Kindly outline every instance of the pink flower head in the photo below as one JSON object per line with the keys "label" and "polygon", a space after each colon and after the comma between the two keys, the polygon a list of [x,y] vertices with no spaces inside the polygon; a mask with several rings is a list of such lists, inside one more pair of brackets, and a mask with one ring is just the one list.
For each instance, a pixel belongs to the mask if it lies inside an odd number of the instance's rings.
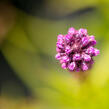
{"label": "pink flower head", "polygon": [[89,67],[90,69],[93,63],[94,63],[93,60],[93,56],[97,56],[99,54],[99,50],[93,47],[96,45],[96,41],[94,36],[93,35],[89,36],[86,29],[82,29],[82,28],[78,30],[75,30],[72,26],[70,29],[69,27],[68,33],[65,35],[59,34],[57,38],[57,42],[56,47],[57,54],[56,54],[55,58],[60,61],[61,65],[62,68],[64,69],[68,69],[68,70],[77,72],[80,71],[85,71],[89,69]]}

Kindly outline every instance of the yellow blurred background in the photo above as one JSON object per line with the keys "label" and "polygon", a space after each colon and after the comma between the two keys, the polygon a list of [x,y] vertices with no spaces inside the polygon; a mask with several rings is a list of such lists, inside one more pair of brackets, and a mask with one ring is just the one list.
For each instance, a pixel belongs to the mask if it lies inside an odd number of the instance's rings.
{"label": "yellow blurred background", "polygon": [[[108,109],[109,107],[109,69],[108,71],[109,63],[109,4],[109,0],[8,0],[0,2],[0,61],[1,59],[0,66],[0,109]],[[61,69],[59,63],[55,60],[57,35],[66,33],[69,27],[73,27],[77,29],[82,28],[87,28],[89,35],[94,35],[98,43],[96,47],[100,50],[100,55],[94,59],[95,63],[92,69],[86,73],[90,73],[85,81],[79,81],[74,75],[70,73],[66,70]]]}

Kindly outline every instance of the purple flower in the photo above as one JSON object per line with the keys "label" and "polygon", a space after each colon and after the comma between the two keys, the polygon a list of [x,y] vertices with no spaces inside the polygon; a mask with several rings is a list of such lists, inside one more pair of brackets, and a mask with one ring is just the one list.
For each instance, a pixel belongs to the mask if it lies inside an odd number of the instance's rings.
{"label": "purple flower", "polygon": [[93,35],[89,36],[86,29],[82,29],[82,28],[78,30],[75,30],[72,26],[70,29],[69,27],[68,34],[64,35],[60,34],[58,35],[57,40],[56,49],[57,53],[55,57],[56,59],[60,61],[61,67],[64,69],[68,69],[68,70],[77,72],[80,71],[85,71],[89,69],[89,67],[90,69],[93,63],[94,63],[93,58],[93,56],[97,56],[99,54],[99,50],[93,47],[96,45],[96,41],[94,36]]}

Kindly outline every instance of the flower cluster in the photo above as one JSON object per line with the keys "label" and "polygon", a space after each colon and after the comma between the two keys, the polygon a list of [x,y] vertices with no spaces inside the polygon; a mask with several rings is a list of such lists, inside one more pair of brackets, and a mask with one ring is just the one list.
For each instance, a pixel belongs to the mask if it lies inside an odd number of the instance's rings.
{"label": "flower cluster", "polygon": [[68,70],[77,72],[81,71],[85,71],[89,69],[89,67],[90,69],[93,63],[94,63],[93,58],[93,56],[97,56],[99,54],[99,50],[93,47],[96,45],[96,41],[93,35],[89,36],[86,29],[82,29],[82,28],[78,30],[75,30],[72,26],[70,29],[69,27],[68,33],[65,35],[59,34],[57,38],[57,42],[56,47],[57,54],[56,54],[55,58],[60,61],[61,65],[63,69],[68,69]]}

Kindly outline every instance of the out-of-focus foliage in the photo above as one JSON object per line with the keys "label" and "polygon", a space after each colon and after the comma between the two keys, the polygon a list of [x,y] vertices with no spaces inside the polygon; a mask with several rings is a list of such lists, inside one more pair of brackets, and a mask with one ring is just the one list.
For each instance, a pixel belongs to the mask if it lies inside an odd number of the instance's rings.
{"label": "out-of-focus foliage", "polygon": [[[98,1],[94,0],[93,1],[89,0],[85,1],[76,0],[70,1],[72,0],[64,1],[60,0],[59,3],[60,5],[62,2],[65,7],[70,7],[69,13],[74,11],[78,9],[85,8],[91,6],[96,7],[92,12],[86,13],[77,17],[65,19],[56,20],[40,18],[36,16],[36,17],[31,16],[18,10],[17,13],[17,19],[15,27],[10,31],[7,38],[2,46],[2,51],[7,60],[11,66],[16,72],[17,74],[32,91],[35,97],[35,101],[30,105],[31,109],[70,109],[74,108],[75,109],[108,109],[109,105],[108,100],[109,102],[109,71],[108,67],[109,57],[109,18],[109,4],[107,0],[102,1],[102,0]],[[95,35],[95,38],[99,41],[97,46],[100,50],[100,55],[95,59],[95,63],[93,67],[89,72],[90,74],[86,81],[82,82],[78,81],[67,71],[63,71],[55,60],[54,56],[56,52],[55,49],[57,34],[62,33],[66,33],[68,28],[72,26],[77,29],[81,28],[87,28],[90,35]],[[16,106],[14,109],[29,109],[28,105],[24,101],[20,104],[14,101],[12,107]],[[52,2],[48,1],[52,5],[59,4],[57,0]],[[13,109],[8,107],[2,109]],[[5,102],[8,104],[6,100]]]}
{"label": "out-of-focus foliage", "polygon": [[52,12],[53,10],[54,14],[60,15],[64,15],[80,10],[84,8],[97,6],[96,5],[98,4],[98,0],[45,0],[46,2],[45,1],[46,5],[46,8],[49,9],[50,8]]}

